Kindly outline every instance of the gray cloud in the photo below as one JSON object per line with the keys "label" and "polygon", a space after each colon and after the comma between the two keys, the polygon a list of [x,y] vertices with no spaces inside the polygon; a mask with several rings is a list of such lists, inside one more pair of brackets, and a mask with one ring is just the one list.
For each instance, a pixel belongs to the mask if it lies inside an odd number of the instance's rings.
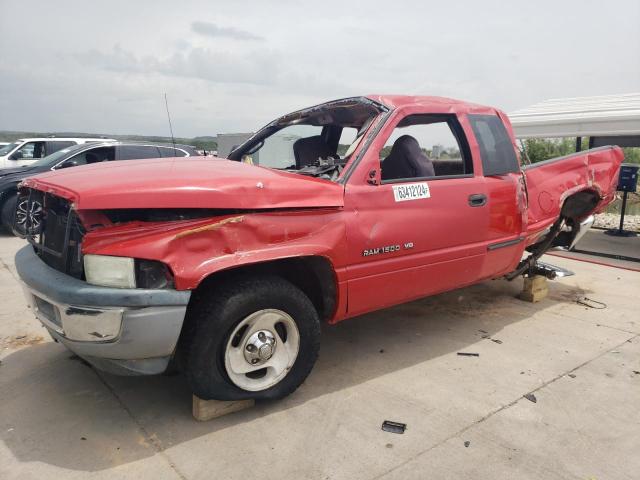
{"label": "gray cloud", "polygon": [[282,113],[333,98],[371,93],[442,95],[492,105],[511,111],[548,98],[632,92],[638,90],[640,63],[629,59],[640,58],[640,1],[618,0],[616,8],[584,8],[583,0],[520,2],[506,3],[500,0],[448,2],[407,2],[403,8],[390,8],[385,0],[354,0],[347,9],[344,0],[316,2],[264,2],[257,0],[216,3],[214,24],[198,13],[211,11],[211,1],[168,2],[158,9],[152,0],[96,2],[66,0],[62,11],[58,3],[33,0],[0,0],[4,18],[29,18],[28,22],[5,22],[0,30],[0,129],[155,134],[167,132],[163,93],[167,91],[176,134],[187,136],[256,129]]}
{"label": "gray cloud", "polygon": [[260,41],[264,41],[264,38],[253,33],[232,27],[221,27],[211,22],[195,21],[191,25],[191,30],[196,33],[211,37],[224,37],[237,40]]}
{"label": "gray cloud", "polygon": [[191,48],[184,52],[176,52],[167,57],[146,56],[137,57],[132,53],[117,45],[109,52],[94,50],[77,54],[76,58],[84,64],[115,72],[133,74],[151,74],[156,73],[172,76],[193,78],[215,83],[241,83],[260,85],[269,85],[275,83],[279,64],[279,56],[267,50],[253,51],[242,53],[232,53],[224,51],[216,51],[206,48]]}

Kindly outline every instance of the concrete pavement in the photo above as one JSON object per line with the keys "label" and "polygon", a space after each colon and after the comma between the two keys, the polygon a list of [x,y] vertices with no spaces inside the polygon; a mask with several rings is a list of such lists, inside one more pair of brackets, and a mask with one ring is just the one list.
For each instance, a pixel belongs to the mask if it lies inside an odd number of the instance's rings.
{"label": "concrete pavement", "polygon": [[[284,401],[263,403],[250,410],[205,423],[194,422],[190,414],[190,394],[181,376],[141,378],[117,377],[94,371],[49,338],[25,306],[13,267],[13,254],[23,241],[4,236],[0,240],[0,443],[0,479],[110,478],[197,479],[273,478],[362,479],[386,478],[563,479],[633,479],[640,470],[640,354],[640,273],[553,257],[545,260],[575,271],[577,276],[550,283],[550,298],[534,305],[515,299],[522,282],[493,281],[385,310],[324,328],[320,360],[304,386]],[[409,424],[403,436],[384,432],[379,428],[385,419]],[[601,311],[576,304],[576,298],[585,296],[607,304]],[[458,357],[457,352],[479,353],[479,357]],[[536,404],[522,396],[530,393],[536,396]]]}

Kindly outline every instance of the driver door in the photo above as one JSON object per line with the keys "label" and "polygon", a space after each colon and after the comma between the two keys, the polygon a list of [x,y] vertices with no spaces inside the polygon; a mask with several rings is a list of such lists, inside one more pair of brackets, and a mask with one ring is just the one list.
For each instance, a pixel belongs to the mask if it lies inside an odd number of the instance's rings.
{"label": "driver door", "polygon": [[[362,160],[368,167],[359,170],[361,178],[353,175],[346,187],[345,210],[350,218],[347,223],[348,253],[348,316],[360,314],[473,283],[480,277],[486,253],[484,238],[489,219],[486,205],[487,193],[483,177],[474,174],[473,163],[465,137],[454,115],[423,115],[419,118],[413,118],[401,123],[406,117],[399,114],[371,146]],[[433,162],[435,174],[427,177],[410,177],[381,180],[380,171],[385,169],[385,162],[390,161],[390,152],[396,140],[407,134],[418,140],[423,153],[422,160]]]}

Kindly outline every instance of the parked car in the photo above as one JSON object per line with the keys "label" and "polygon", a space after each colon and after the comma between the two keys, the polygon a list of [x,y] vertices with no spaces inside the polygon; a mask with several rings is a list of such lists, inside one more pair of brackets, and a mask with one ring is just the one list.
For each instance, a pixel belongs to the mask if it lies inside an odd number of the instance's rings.
{"label": "parked car", "polygon": [[573,245],[594,220],[591,214],[604,208],[614,197],[622,151],[616,147],[597,148],[521,168],[508,116],[494,108],[443,98],[406,96],[371,96],[339,100],[301,110],[276,119],[231,152],[228,160],[187,159],[179,163],[150,160],[51,172],[26,179],[19,195],[28,202],[26,227],[30,243],[16,254],[15,264],[35,313],[53,337],[98,368],[126,374],[156,374],[164,371],[172,358],[177,359],[194,393],[204,399],[280,398],[293,392],[309,374],[319,353],[321,321],[333,324],[360,314],[494,278],[556,273],[536,261],[549,247]]}
{"label": "parked car", "polygon": [[26,216],[25,203],[17,204],[17,186],[24,179],[39,173],[106,161],[170,157],[183,157],[198,156],[197,152],[190,146],[182,145],[152,144],[136,142],[125,142],[107,141],[105,142],[85,143],[65,148],[45,157],[26,166],[0,170],[0,220],[4,229],[11,232],[14,225],[14,213],[18,232],[23,228]]}
{"label": "parked car", "polygon": [[113,139],[97,138],[67,138],[48,137],[44,138],[25,138],[17,140],[0,148],[0,169],[13,168],[30,164],[59,150],[75,145],[96,142],[113,141]]}

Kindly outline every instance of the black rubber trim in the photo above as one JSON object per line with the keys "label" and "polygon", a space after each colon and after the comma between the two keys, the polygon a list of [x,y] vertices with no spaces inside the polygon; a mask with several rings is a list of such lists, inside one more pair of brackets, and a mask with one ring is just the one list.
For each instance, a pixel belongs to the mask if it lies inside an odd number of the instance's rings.
{"label": "black rubber trim", "polygon": [[81,306],[107,306],[130,307],[169,306],[183,306],[188,304],[191,294],[189,290],[181,291],[170,289],[125,289],[109,287],[96,286],[69,276],[50,267],[39,258],[30,244],[17,251],[15,258],[15,266],[22,281],[30,288],[55,302],[63,304]]}
{"label": "black rubber trim", "polygon": [[439,176],[421,177],[417,177],[394,179],[389,179],[381,181],[381,184],[386,185],[386,184],[407,183],[415,182],[434,181],[452,179],[475,178],[474,174],[462,174],[460,175],[447,175]]}
{"label": "black rubber trim", "polygon": [[502,248],[507,247],[521,243],[524,239],[524,237],[519,237],[519,238],[511,240],[496,243],[488,245],[487,249],[490,251]]}

